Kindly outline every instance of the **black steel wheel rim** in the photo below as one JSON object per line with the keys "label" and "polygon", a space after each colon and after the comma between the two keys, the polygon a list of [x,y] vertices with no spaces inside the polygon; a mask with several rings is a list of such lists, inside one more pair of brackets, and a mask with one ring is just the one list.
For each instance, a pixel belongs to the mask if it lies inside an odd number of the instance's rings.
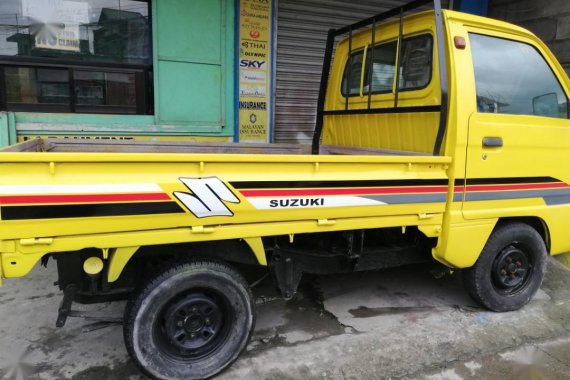
{"label": "black steel wheel rim", "polygon": [[497,256],[494,261],[491,275],[493,284],[496,290],[506,295],[512,295],[517,293],[527,285],[531,277],[533,269],[533,263],[529,254],[524,248],[517,244],[511,244],[503,249]]}
{"label": "black steel wheel rim", "polygon": [[212,354],[220,348],[227,339],[234,316],[226,297],[215,292],[200,289],[186,292],[170,300],[161,310],[153,328],[153,334],[159,350],[174,360],[186,362],[203,358]]}

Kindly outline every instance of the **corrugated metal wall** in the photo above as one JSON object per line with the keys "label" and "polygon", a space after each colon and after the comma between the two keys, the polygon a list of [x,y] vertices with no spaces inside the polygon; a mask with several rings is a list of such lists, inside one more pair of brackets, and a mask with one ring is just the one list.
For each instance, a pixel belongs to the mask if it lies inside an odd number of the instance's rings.
{"label": "corrugated metal wall", "polygon": [[319,85],[327,31],[331,28],[338,28],[400,5],[410,1],[394,0],[277,0],[276,86],[274,142],[310,143],[314,128]]}

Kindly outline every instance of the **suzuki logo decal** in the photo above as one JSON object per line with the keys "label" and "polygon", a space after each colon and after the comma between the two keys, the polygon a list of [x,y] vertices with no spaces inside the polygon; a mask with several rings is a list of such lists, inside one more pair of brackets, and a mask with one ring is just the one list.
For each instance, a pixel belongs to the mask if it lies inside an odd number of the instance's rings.
{"label": "suzuki logo decal", "polygon": [[241,202],[228,187],[217,177],[210,177],[206,178],[179,178],[192,193],[180,192],[174,192],[174,194],[196,217],[200,218],[218,216],[232,216],[234,215],[224,203],[227,202],[239,204]]}

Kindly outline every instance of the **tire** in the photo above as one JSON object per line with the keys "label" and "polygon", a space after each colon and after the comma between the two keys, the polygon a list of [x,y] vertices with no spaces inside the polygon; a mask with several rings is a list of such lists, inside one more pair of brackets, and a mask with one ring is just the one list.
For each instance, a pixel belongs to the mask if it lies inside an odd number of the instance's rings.
{"label": "tire", "polygon": [[127,304],[124,317],[124,340],[128,353],[140,369],[148,376],[155,379],[202,379],[214,376],[234,362],[247,345],[255,326],[254,304],[250,289],[241,275],[225,264],[213,261],[194,260],[170,264],[148,281]]}
{"label": "tire", "polygon": [[474,266],[463,271],[463,278],[465,287],[470,296],[480,305],[493,311],[500,312],[516,311],[529,302],[536,293],[541,285],[546,271],[547,251],[543,239],[535,229],[526,224],[519,222],[500,225],[495,229]]}

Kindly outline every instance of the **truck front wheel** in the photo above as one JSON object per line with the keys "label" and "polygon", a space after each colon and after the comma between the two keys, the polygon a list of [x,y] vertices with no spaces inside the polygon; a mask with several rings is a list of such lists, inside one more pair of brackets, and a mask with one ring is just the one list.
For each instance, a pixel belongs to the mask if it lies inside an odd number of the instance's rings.
{"label": "truck front wheel", "polygon": [[467,291],[474,300],[482,306],[494,311],[503,312],[516,310],[528,303],[538,290],[544,277],[546,269],[547,253],[545,243],[536,230],[524,223],[511,223],[502,225],[495,229],[474,266],[465,270],[463,274],[464,283]]}
{"label": "truck front wheel", "polygon": [[246,347],[254,327],[254,309],[253,298],[247,284],[241,275],[223,263],[212,261],[195,260],[181,263],[175,263],[167,267],[149,281],[127,304],[124,320],[124,336],[126,348],[131,357],[143,372],[155,379],[201,379],[214,376],[232,363]]}

